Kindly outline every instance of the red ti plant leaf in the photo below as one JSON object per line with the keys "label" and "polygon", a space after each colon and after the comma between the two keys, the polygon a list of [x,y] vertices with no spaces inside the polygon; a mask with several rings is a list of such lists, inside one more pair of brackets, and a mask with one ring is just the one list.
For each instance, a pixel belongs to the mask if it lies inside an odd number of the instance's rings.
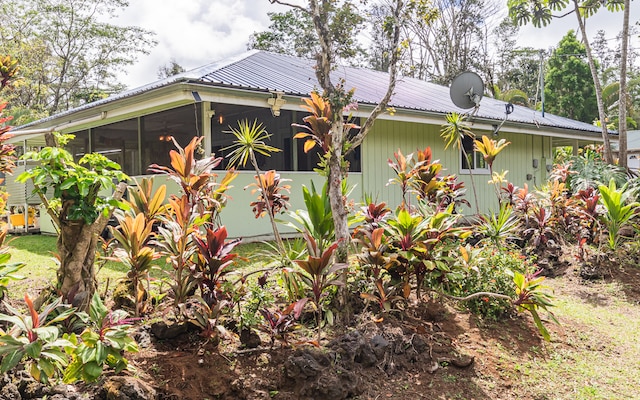
{"label": "red ti plant leaf", "polygon": [[238,238],[226,243],[227,233],[226,227],[223,226],[215,229],[206,228],[206,233],[204,238],[197,236],[193,237],[198,250],[198,264],[200,268],[201,276],[199,283],[203,298],[214,305],[220,298],[221,293],[218,293],[218,288],[222,279],[227,272],[227,268],[239,254],[231,252],[239,243],[242,239]]}
{"label": "red ti plant leaf", "polygon": [[252,187],[252,194],[259,192],[258,200],[251,203],[256,218],[261,217],[268,213],[268,208],[272,209],[272,215],[275,215],[281,211],[287,209],[289,205],[289,196],[282,192],[290,192],[290,185],[282,184],[284,182],[291,181],[288,179],[281,179],[279,174],[274,170],[270,170],[255,177],[257,182],[246,186],[245,189]]}

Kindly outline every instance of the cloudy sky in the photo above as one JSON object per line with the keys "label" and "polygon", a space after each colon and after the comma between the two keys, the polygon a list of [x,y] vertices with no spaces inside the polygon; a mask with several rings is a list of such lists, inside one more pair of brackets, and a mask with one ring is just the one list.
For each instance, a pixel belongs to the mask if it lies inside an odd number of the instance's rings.
{"label": "cloudy sky", "polygon": [[[156,80],[158,68],[167,64],[172,58],[187,69],[195,68],[245,51],[248,40],[252,33],[264,30],[269,26],[268,12],[282,12],[286,7],[270,4],[269,0],[185,0],[180,2],[173,0],[130,0],[130,6],[120,14],[118,18],[110,23],[138,26],[156,33],[155,38],[159,44],[146,56],[140,56],[138,62],[119,77],[130,89]],[[536,48],[547,48],[555,45],[569,29],[578,29],[575,16],[571,15],[544,28],[539,29],[529,26],[521,29],[518,40],[521,46],[530,46]],[[605,30],[608,38],[614,38],[621,29],[622,21],[622,13],[613,13],[603,10],[589,21],[588,29],[591,39],[599,29]],[[640,7],[631,8],[631,24],[640,20]],[[640,47],[637,39],[633,47]],[[502,12],[506,15],[506,5]]]}

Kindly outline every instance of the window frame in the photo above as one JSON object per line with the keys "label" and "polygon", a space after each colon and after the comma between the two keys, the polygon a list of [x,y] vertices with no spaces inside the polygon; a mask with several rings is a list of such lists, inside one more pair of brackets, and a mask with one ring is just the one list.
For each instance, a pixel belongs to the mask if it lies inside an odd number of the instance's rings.
{"label": "window frame", "polygon": [[[489,168],[480,152],[475,151],[474,138],[470,136],[463,136],[462,145],[459,151],[460,155],[459,170],[461,174],[467,174],[490,175],[491,173]],[[473,163],[472,168],[465,168],[465,151]],[[484,165],[481,167],[475,167],[479,164]],[[469,164],[469,160],[467,160],[466,164]]]}

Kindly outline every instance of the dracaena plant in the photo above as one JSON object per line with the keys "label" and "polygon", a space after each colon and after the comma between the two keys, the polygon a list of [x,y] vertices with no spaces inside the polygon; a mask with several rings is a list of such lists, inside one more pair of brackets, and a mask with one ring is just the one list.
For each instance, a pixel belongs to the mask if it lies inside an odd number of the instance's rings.
{"label": "dracaena plant", "polygon": [[112,250],[116,260],[124,263],[129,269],[126,279],[132,291],[135,308],[135,317],[146,311],[149,294],[144,284],[149,285],[149,272],[154,265],[155,260],[161,257],[160,253],[156,252],[153,241],[155,235],[153,231],[153,220],[147,219],[143,213],[139,213],[135,217],[129,214],[116,214],[119,226],[110,228],[115,243],[120,244]]}
{"label": "dracaena plant", "polygon": [[[7,332],[0,332],[0,356],[3,360],[0,364],[0,372],[5,373],[13,369],[22,362],[26,370],[37,380],[47,384],[51,379],[58,380],[69,361],[62,348],[74,348],[74,343],[60,337],[60,332],[56,324],[68,318],[75,310],[61,305],[61,298],[45,306],[39,314],[32,301],[27,294],[24,299],[28,309],[28,314],[24,314],[7,304],[3,305],[12,315],[0,314],[0,321],[4,321],[12,325]],[[57,309],[62,309],[55,317],[49,318],[50,314]]]}
{"label": "dracaena plant", "polygon": [[545,310],[553,321],[558,323],[557,318],[547,309],[553,306],[551,295],[545,291],[545,286],[541,285],[545,278],[537,275],[542,271],[532,274],[513,272],[513,278],[516,288],[516,299],[513,303],[519,311],[528,311],[532,316],[537,327],[545,340],[550,341],[550,334],[542,322],[538,312],[539,309]]}
{"label": "dracaena plant", "polygon": [[[445,142],[445,150],[452,145],[462,152],[465,159],[470,160],[470,155],[468,155],[463,145],[464,137],[475,138],[475,135],[472,131],[470,126],[466,120],[466,116],[458,113],[450,113],[445,116],[445,124],[442,125],[441,136]],[[476,207],[476,212],[480,214],[478,198],[473,177],[472,169],[469,170]]]}
{"label": "dracaena plant", "polygon": [[88,316],[87,326],[78,337],[74,333],[64,336],[74,345],[65,348],[72,360],[64,372],[64,382],[71,383],[81,380],[85,382],[94,382],[102,375],[105,368],[113,369],[116,374],[129,367],[125,352],[138,352],[137,344],[130,334],[130,330],[135,319],[128,318],[126,312],[122,310],[111,311],[107,309],[97,292],[91,300]]}
{"label": "dracaena plant", "polygon": [[347,264],[335,263],[333,259],[333,254],[339,244],[335,242],[323,250],[321,250],[316,241],[309,232],[305,232],[304,237],[307,242],[308,254],[307,258],[303,260],[294,260],[301,270],[297,272],[303,282],[311,292],[311,299],[316,309],[316,318],[318,333],[318,341],[320,340],[321,332],[321,324],[323,312],[323,298],[326,294],[327,289],[333,286],[342,286],[343,282],[338,277],[338,272],[347,268]]}
{"label": "dracaena plant", "polygon": [[490,243],[498,247],[505,248],[510,241],[519,239],[517,233],[520,228],[520,222],[514,212],[512,206],[503,202],[498,213],[491,212],[489,215],[481,216],[480,222],[477,227],[478,232],[481,236],[480,242]]}
{"label": "dracaena plant", "polygon": [[602,217],[605,226],[608,232],[608,245],[611,250],[615,250],[621,241],[620,230],[630,224],[637,211],[640,207],[639,203],[630,200],[632,192],[628,190],[626,184],[618,189],[614,179],[611,179],[608,186],[602,185],[598,187],[601,195],[600,199],[606,210]]}
{"label": "dracaena plant", "polygon": [[263,317],[265,322],[260,327],[261,330],[269,334],[271,341],[271,346],[272,348],[276,340],[281,341],[283,345],[288,345],[288,337],[295,327],[296,323],[300,316],[309,298],[303,298],[289,305],[282,310],[271,310],[267,308],[260,309],[260,312]]}
{"label": "dracaena plant", "polygon": [[241,239],[239,238],[226,242],[227,234],[226,227],[223,226],[215,229],[205,228],[205,233],[203,237],[195,234],[194,239],[197,250],[197,266],[195,278],[200,289],[201,295],[207,304],[211,306],[228,297],[221,288],[225,277],[238,254],[231,251],[240,243]]}

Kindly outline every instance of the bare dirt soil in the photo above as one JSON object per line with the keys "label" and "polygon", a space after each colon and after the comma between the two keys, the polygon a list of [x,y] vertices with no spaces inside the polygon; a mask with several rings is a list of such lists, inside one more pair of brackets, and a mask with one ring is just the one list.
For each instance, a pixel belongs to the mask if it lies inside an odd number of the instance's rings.
{"label": "bare dirt soil", "polygon": [[[236,335],[230,334],[218,343],[204,340],[197,332],[188,332],[170,340],[150,339],[131,359],[142,379],[157,388],[159,399],[193,400],[214,399],[442,399],[538,399],[525,393],[514,370],[506,367],[501,353],[493,350],[499,348],[524,360],[546,357],[542,339],[528,315],[518,314],[497,322],[485,322],[447,302],[431,301],[410,306],[402,313],[387,315],[382,322],[376,322],[371,314],[363,313],[349,327],[332,330],[319,348],[310,345],[270,346],[267,337],[262,337],[262,346],[256,349],[241,349]],[[580,278],[577,266],[571,265],[563,271],[564,276],[548,279],[555,293],[581,297],[588,302],[608,301],[607,296],[589,288],[589,283]],[[626,267],[605,267],[602,274],[606,282],[617,282],[631,303],[640,304],[640,269],[630,265]],[[556,346],[572,346],[565,339],[567,326],[547,323]]]}

